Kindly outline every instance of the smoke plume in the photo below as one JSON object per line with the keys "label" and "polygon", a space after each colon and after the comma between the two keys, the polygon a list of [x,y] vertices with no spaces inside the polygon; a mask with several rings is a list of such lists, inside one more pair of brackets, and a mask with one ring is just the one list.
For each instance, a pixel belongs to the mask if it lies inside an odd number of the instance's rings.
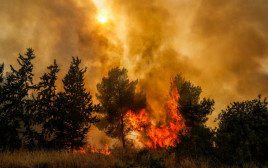
{"label": "smoke plume", "polygon": [[[208,124],[213,125],[212,121],[220,110],[232,101],[250,99],[255,98],[259,93],[268,96],[268,58],[267,50],[268,34],[268,2],[264,0],[218,0],[134,0],[130,1],[120,0],[104,0],[100,1],[64,0],[51,1],[41,0],[36,1],[26,0],[0,0],[0,62],[7,64],[15,64],[18,53],[24,53],[27,46],[35,49],[37,57],[34,63],[36,79],[46,71],[46,67],[53,63],[53,59],[57,59],[61,69],[60,78],[67,72],[72,56],[79,56],[83,61],[84,66],[88,67],[86,78],[89,90],[95,93],[96,85],[109,69],[116,66],[127,67],[131,79],[139,79],[139,89],[145,92],[154,117],[158,119],[165,118],[164,105],[170,86],[170,78],[181,72],[185,78],[202,87],[204,97],[214,98],[216,102],[216,110],[213,114]],[[108,22],[103,24],[97,21],[96,17],[101,10],[106,10],[109,16]]]}

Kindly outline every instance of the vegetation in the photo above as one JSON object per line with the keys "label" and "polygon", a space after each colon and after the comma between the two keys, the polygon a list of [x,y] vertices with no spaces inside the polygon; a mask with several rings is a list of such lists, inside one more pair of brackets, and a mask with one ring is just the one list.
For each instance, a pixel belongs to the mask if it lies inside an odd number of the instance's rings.
{"label": "vegetation", "polygon": [[241,164],[247,162],[252,162],[264,164],[268,162],[267,160],[268,152],[268,115],[267,104],[266,97],[263,101],[259,95],[259,98],[253,100],[240,102],[234,102],[219,114],[219,127],[216,134],[216,144],[217,150],[221,152],[221,158],[225,163],[234,164]]}
{"label": "vegetation", "polygon": [[[2,95],[3,97],[1,107],[1,120],[0,118],[1,126],[1,142],[0,140],[2,150],[8,149],[12,150],[20,148],[23,143],[26,146],[31,147],[33,144],[34,133],[32,129],[33,121],[32,112],[31,108],[33,104],[33,100],[30,97],[30,91],[34,88],[33,81],[33,73],[32,75],[33,67],[32,61],[35,57],[33,49],[28,49],[24,56],[19,54],[19,58],[17,60],[20,66],[17,71],[11,64],[11,71],[6,77],[6,81],[4,82]],[[22,134],[24,142],[19,136],[20,130],[23,130]]]}
{"label": "vegetation", "polygon": [[[218,118],[219,126],[215,131],[205,126],[209,114],[213,112],[215,103],[213,99],[199,98],[202,91],[201,86],[196,86],[183,78],[180,73],[175,77],[174,82],[180,94],[178,110],[184,118],[187,129],[183,132],[178,132],[179,142],[173,148],[141,149],[135,149],[126,145],[126,136],[130,131],[126,116],[128,110],[138,114],[141,109],[146,108],[146,95],[136,91],[137,81],[130,81],[126,69],[117,67],[110,70],[107,77],[103,77],[101,82],[97,86],[98,92],[96,96],[101,105],[93,105],[92,96],[85,86],[85,76],[86,68],[81,68],[81,59],[73,57],[69,70],[63,79],[63,87],[59,93],[56,86],[59,69],[56,61],[48,67],[48,71],[40,77],[40,82],[35,84],[33,78],[34,77],[32,60],[36,58],[33,49],[28,49],[24,55],[19,54],[18,61],[18,68],[16,69],[11,65],[11,70],[4,75],[4,64],[0,64],[0,167],[133,167],[223,167],[268,167],[268,111],[266,98],[262,99],[260,95],[257,99],[231,103],[227,108],[220,113]],[[85,138],[91,125],[95,124],[108,135],[122,141],[122,147],[115,146],[111,154],[107,156],[99,153],[75,153],[85,145]],[[150,128],[144,126],[144,130]],[[122,148],[125,150],[122,156]]]}
{"label": "vegetation", "polygon": [[13,153],[8,152],[0,153],[0,168],[59,168],[83,168],[87,167],[92,168],[101,168],[105,167],[116,168],[137,167],[144,168],[186,168],[228,168],[258,168],[257,164],[251,163],[245,163],[240,166],[235,166],[237,165],[230,166],[223,163],[219,164],[216,164],[206,159],[200,159],[184,158],[178,161],[173,154],[169,154],[165,151],[140,151],[130,150],[127,152],[126,159],[121,160],[121,152],[117,150],[112,150],[112,155],[105,155],[93,153],[79,154],[72,153],[65,151],[34,151],[32,152],[20,150]]}
{"label": "vegetation", "polygon": [[54,135],[55,137],[55,129],[57,124],[57,120],[61,118],[58,117],[57,110],[57,106],[58,96],[56,92],[56,85],[55,85],[57,78],[57,76],[56,76],[59,71],[58,66],[56,62],[56,60],[54,60],[54,64],[48,67],[49,72],[44,74],[40,79],[41,80],[38,85],[39,91],[37,94],[36,102],[36,106],[38,110],[36,110],[36,124],[40,124],[42,128],[41,132],[38,138],[38,147],[41,148],[47,148],[52,144],[49,144],[49,139],[51,139]]}
{"label": "vegetation", "polygon": [[99,128],[104,130],[107,135],[113,137],[119,138],[122,142],[123,149],[126,147],[125,140],[126,133],[130,131],[126,125],[125,116],[128,110],[138,111],[139,110],[146,107],[146,100],[145,96],[140,93],[136,93],[135,91],[138,81],[129,81],[127,74],[127,70],[125,68],[121,69],[115,68],[108,72],[108,77],[103,77],[102,82],[97,85],[97,89],[99,93],[96,96],[100,102],[102,108],[101,113],[106,115],[102,119],[102,124],[99,124]]}
{"label": "vegetation", "polygon": [[186,121],[186,125],[189,127],[199,126],[205,123],[208,119],[207,115],[211,114],[213,112],[215,103],[213,99],[208,99],[204,98],[200,101],[200,95],[202,92],[202,90],[200,86],[196,86],[191,83],[190,81],[186,81],[182,76],[183,75],[179,74],[174,78],[174,81],[180,95],[179,103],[180,105],[179,110],[183,117]]}
{"label": "vegetation", "polygon": [[208,119],[207,115],[211,114],[214,109],[214,103],[215,103],[213,99],[208,99],[204,98],[200,101],[200,95],[202,91],[201,87],[193,85],[190,81],[186,81],[179,73],[174,79],[174,83],[176,84],[178,91],[180,95],[179,104],[179,111],[182,115],[185,120],[185,123],[188,129],[185,135],[180,134],[180,141],[174,149],[176,154],[179,159],[186,157],[196,158],[204,157],[213,156],[213,143],[214,133],[211,129],[206,127],[205,123]]}
{"label": "vegetation", "polygon": [[22,147],[31,150],[39,148],[50,148],[54,149],[63,148],[72,150],[81,147],[85,144],[84,140],[86,134],[92,123],[98,122],[96,116],[92,117],[92,113],[97,111],[96,107],[93,103],[91,93],[86,91],[84,81],[84,74],[87,70],[80,68],[81,59],[77,58],[73,58],[68,72],[63,80],[64,88],[63,92],[56,93],[56,88],[55,84],[57,79],[57,74],[59,70],[55,60],[54,64],[48,67],[49,72],[44,74],[40,79],[41,81],[36,86],[33,82],[33,66],[32,61],[35,57],[33,49],[27,49],[25,56],[19,55],[18,62],[21,67],[17,70],[11,66],[11,71],[3,78],[3,65],[0,66],[1,98],[0,105],[0,123],[1,125],[0,130],[1,134],[0,143],[0,149],[4,151],[8,150],[13,151]]}
{"label": "vegetation", "polygon": [[74,148],[77,149],[85,144],[84,140],[87,132],[91,125],[92,124],[98,121],[95,115],[93,118],[92,113],[97,111],[93,104],[92,99],[90,92],[87,92],[85,88],[84,77],[84,73],[86,72],[86,68],[82,70],[79,66],[81,61],[78,57],[76,58],[73,57],[73,61],[72,61],[68,72],[63,80],[64,88],[64,92],[60,92],[58,98],[58,104],[57,102],[58,109],[57,114],[58,119],[54,127],[56,128],[55,135],[55,139],[58,141],[59,145],[63,145],[65,147],[69,147],[73,151]]}

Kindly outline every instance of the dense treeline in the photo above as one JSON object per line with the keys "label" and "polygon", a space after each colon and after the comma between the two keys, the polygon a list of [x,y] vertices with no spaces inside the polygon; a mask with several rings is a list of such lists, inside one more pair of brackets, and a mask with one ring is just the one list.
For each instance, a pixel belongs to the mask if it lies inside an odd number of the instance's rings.
{"label": "dense treeline", "polygon": [[58,66],[55,60],[53,65],[48,67],[48,72],[41,77],[38,84],[33,83],[33,66],[32,61],[35,57],[33,49],[27,49],[26,55],[19,55],[18,61],[19,65],[18,70],[11,66],[11,70],[3,78],[3,73],[4,65],[0,66],[1,82],[0,123],[1,125],[0,130],[1,134],[0,143],[0,147],[2,151],[8,150],[12,151],[21,147],[31,150],[38,148],[67,148],[71,150],[81,147],[85,144],[85,136],[92,123],[95,123],[97,120],[96,116],[93,116],[93,112],[97,112],[97,106],[93,105],[91,93],[86,91],[84,80],[84,75],[87,70],[80,67],[81,60],[77,58],[73,58],[68,72],[62,81],[64,86],[64,91],[57,93],[55,84],[59,70]]}
{"label": "dense treeline", "polygon": [[[97,123],[97,127],[105,132],[109,136],[120,139],[125,150],[127,141],[126,135],[130,130],[127,126],[124,118],[128,109],[137,112],[146,107],[146,96],[141,92],[136,92],[136,86],[139,81],[129,81],[126,69],[114,68],[109,72],[107,77],[103,77],[102,81],[97,86],[98,93],[96,96],[100,103],[99,105],[93,104],[92,95],[86,89],[84,80],[85,76],[86,68],[81,68],[81,60],[77,57],[73,57],[68,71],[62,81],[63,87],[62,91],[58,92],[56,87],[57,75],[60,70],[55,59],[53,64],[47,67],[47,72],[41,76],[39,83],[34,83],[33,78],[34,77],[32,60],[36,58],[33,49],[28,49],[24,55],[19,54],[18,61],[19,66],[16,70],[11,64],[10,69],[4,76],[4,64],[0,64],[0,151],[13,151],[20,148],[25,148],[29,150],[40,149],[66,149],[71,150],[78,149],[86,143],[85,138],[88,131],[92,124]],[[215,102],[213,99],[199,98],[202,91],[201,87],[195,85],[183,78],[180,73],[174,78],[174,82],[179,92],[180,96],[178,109],[185,120],[185,123],[188,129],[186,134],[178,133],[179,137],[179,143],[174,147],[169,149],[170,152],[174,153],[178,159],[189,157],[197,159],[208,158],[214,162],[223,162],[231,165],[235,164],[240,165],[247,162],[252,162],[263,165],[267,164],[268,148],[268,114],[266,98],[262,99],[260,95],[257,99],[240,102],[231,103],[227,108],[220,113],[218,119],[219,125],[217,129],[208,128],[205,124],[209,115],[213,112]],[[99,120],[97,117],[98,113],[102,116]]]}
{"label": "dense treeline", "polygon": [[186,121],[186,125],[190,128],[185,135],[180,135],[180,142],[173,150],[178,158],[188,157],[198,159],[208,158],[215,163],[221,162],[225,164],[236,165],[242,165],[246,163],[252,162],[256,164],[264,165],[268,165],[268,111],[266,98],[262,99],[260,95],[257,99],[238,102],[234,102],[227,106],[227,108],[220,113],[217,119],[219,123],[217,130],[209,128],[205,125],[205,121],[207,121],[207,115],[211,114],[214,109],[214,99],[206,99],[200,100],[200,95],[202,91],[201,87],[193,85],[190,81],[186,81],[179,73],[175,78],[175,84],[176,84],[181,97],[179,101],[180,106],[179,108],[180,112],[184,117]]}

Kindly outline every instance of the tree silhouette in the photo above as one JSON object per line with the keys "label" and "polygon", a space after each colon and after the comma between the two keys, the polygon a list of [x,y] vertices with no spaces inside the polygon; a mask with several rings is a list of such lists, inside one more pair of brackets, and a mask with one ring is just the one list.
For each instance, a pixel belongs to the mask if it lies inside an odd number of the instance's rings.
{"label": "tree silhouette", "polygon": [[182,76],[183,75],[179,74],[174,78],[174,81],[177,87],[178,91],[180,95],[179,103],[180,105],[179,110],[183,117],[186,121],[186,125],[189,127],[192,127],[196,125],[201,125],[205,123],[208,119],[207,115],[212,113],[214,109],[214,105],[215,103],[213,99],[209,99],[203,98],[203,100],[200,100],[200,95],[202,91],[201,87],[199,86],[194,86],[190,81],[186,81]]}
{"label": "tree silhouette", "polygon": [[211,129],[206,127],[204,124],[207,120],[207,115],[212,113],[214,109],[214,100],[208,99],[204,99],[200,101],[200,95],[202,91],[201,87],[193,85],[190,81],[186,81],[180,73],[173,79],[177,87],[178,91],[180,95],[179,104],[179,111],[182,115],[185,120],[185,123],[188,128],[188,130],[185,135],[179,134],[180,142],[175,148],[175,150],[177,157],[195,157],[206,156],[210,155],[213,150],[213,143],[214,133]]}
{"label": "tree silhouette", "polygon": [[217,130],[216,146],[219,151],[220,155],[225,163],[236,164],[240,164],[251,161],[255,162],[266,163],[267,165],[268,147],[268,111],[267,107],[268,103],[266,99],[262,100],[260,95],[259,98],[254,100],[239,102],[234,102],[219,114],[219,127]]}
{"label": "tree silhouette", "polygon": [[21,146],[21,140],[19,137],[19,130],[21,131],[24,138],[24,144],[32,146],[33,144],[33,138],[34,134],[31,126],[33,125],[32,116],[30,108],[32,107],[32,101],[29,94],[33,87],[33,75],[32,73],[33,67],[32,61],[35,57],[34,52],[30,47],[24,56],[20,54],[17,60],[20,66],[21,67],[17,70],[10,64],[11,71],[6,77],[6,81],[3,86],[3,101],[4,99],[1,117],[3,119],[1,122],[1,130],[2,130],[1,134],[2,149],[4,150],[7,148],[13,150]]}
{"label": "tree silhouette", "polygon": [[57,102],[57,106],[58,110],[56,116],[57,125],[55,134],[56,140],[66,147],[70,147],[71,150],[76,149],[84,145],[85,134],[87,133],[91,125],[98,121],[95,115],[93,118],[92,113],[96,112],[97,108],[93,105],[91,93],[86,91],[84,80],[84,75],[87,69],[81,69],[80,66],[81,60],[73,57],[69,70],[63,80],[64,88],[64,92],[59,93]]}
{"label": "tree silhouette", "polygon": [[44,74],[40,79],[41,80],[39,84],[38,85],[39,90],[37,94],[36,105],[37,103],[37,109],[36,119],[37,123],[41,125],[42,127],[42,131],[40,137],[38,138],[40,147],[46,147],[49,139],[52,139],[52,135],[54,135],[55,130],[57,123],[56,121],[57,117],[57,108],[56,101],[57,103],[56,85],[55,85],[57,78],[57,74],[59,71],[58,64],[57,66],[56,60],[54,60],[54,64],[46,68],[50,71],[49,72]]}
{"label": "tree silhouette", "polygon": [[125,116],[128,110],[139,110],[146,107],[146,99],[144,95],[140,93],[135,93],[136,86],[139,81],[131,81],[128,79],[127,70],[124,68],[120,69],[117,67],[110,70],[107,77],[103,77],[101,82],[97,86],[98,93],[96,96],[101,104],[101,112],[104,116],[101,121],[102,124],[99,125],[99,128],[104,130],[108,136],[115,137],[119,138],[122,142],[123,148],[127,147],[126,146],[125,138],[126,134],[129,130],[126,124],[125,120]]}

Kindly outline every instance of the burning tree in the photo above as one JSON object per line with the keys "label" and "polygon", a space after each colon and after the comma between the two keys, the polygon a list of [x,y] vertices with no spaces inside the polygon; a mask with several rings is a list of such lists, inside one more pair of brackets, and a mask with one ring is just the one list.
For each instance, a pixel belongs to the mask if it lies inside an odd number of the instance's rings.
{"label": "burning tree", "polygon": [[186,128],[184,122],[184,120],[178,109],[179,105],[178,103],[180,96],[176,87],[173,81],[172,82],[172,89],[171,91],[169,100],[167,102],[167,113],[169,114],[170,122],[157,126],[153,125],[151,119],[150,119],[148,114],[145,109],[141,110],[138,114],[135,114],[131,111],[128,112],[127,115],[129,119],[129,125],[131,126],[132,130],[136,132],[140,137],[144,136],[146,137],[140,138],[140,139],[144,146],[150,148],[159,148],[157,147],[164,148],[173,147],[178,143],[179,143],[178,133],[181,132],[185,132]]}
{"label": "burning tree", "polygon": [[146,100],[145,96],[141,93],[137,93],[135,92],[138,81],[130,81],[128,78],[127,71],[125,68],[119,69],[118,67],[109,71],[108,77],[102,77],[102,82],[97,85],[97,89],[99,93],[96,95],[101,104],[101,113],[104,117],[102,118],[101,122],[98,126],[99,128],[104,130],[107,135],[114,137],[121,138],[122,143],[124,149],[126,145],[125,138],[126,134],[130,131],[129,127],[126,124],[126,115],[129,110],[133,110],[135,112],[140,110],[146,106]]}

